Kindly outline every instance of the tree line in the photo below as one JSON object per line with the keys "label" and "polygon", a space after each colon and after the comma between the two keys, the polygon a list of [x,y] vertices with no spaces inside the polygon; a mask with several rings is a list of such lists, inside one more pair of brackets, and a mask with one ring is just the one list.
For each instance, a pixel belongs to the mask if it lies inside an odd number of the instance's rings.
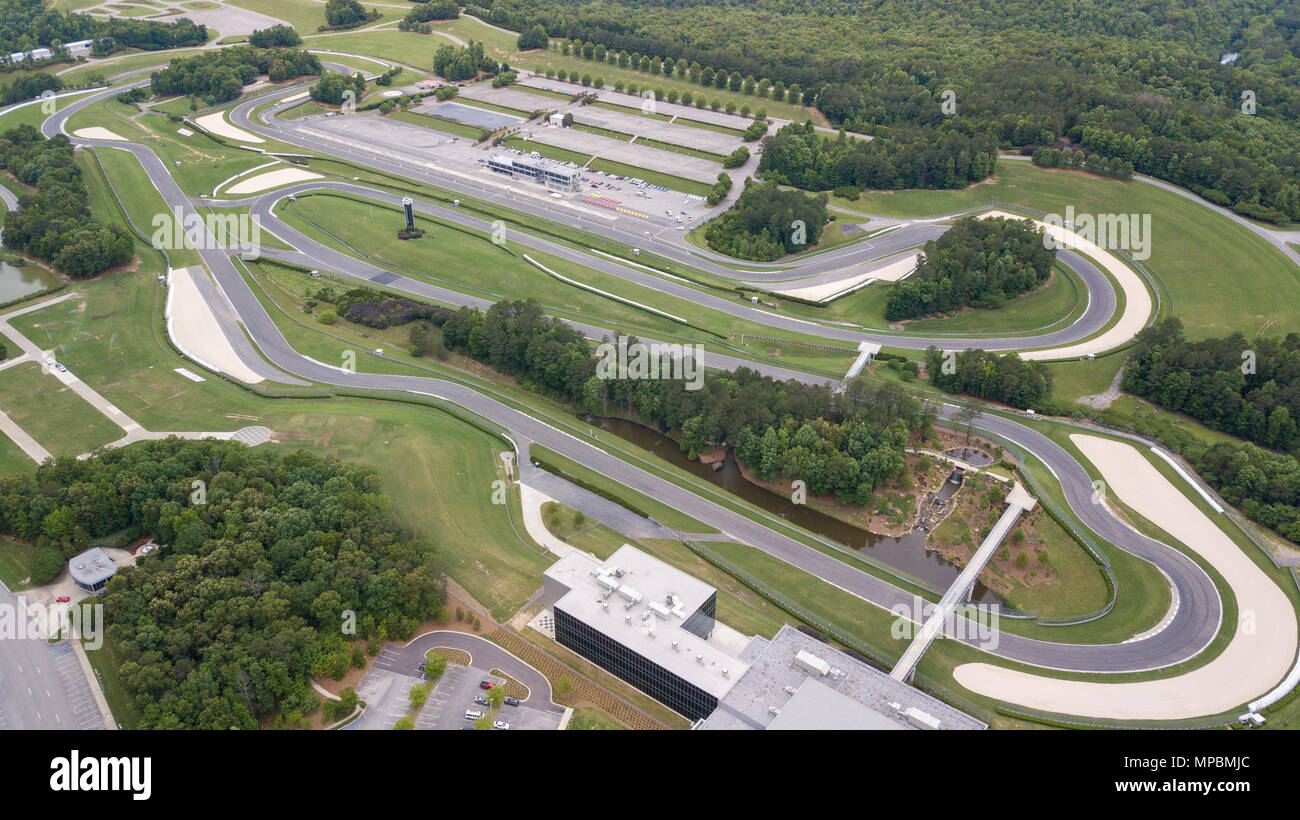
{"label": "tree line", "polygon": [[759,170],[763,177],[808,190],[822,191],[847,186],[858,189],[959,188],[988,177],[996,169],[997,142],[987,135],[969,135],[945,129],[897,128],[872,140],[818,134],[809,122],[804,124],[790,123],[762,141],[763,149]]}
{"label": "tree line", "polygon": [[117,17],[97,18],[87,14],[71,13],[45,8],[43,0],[0,0],[0,60],[8,71],[23,65],[9,61],[11,53],[26,52],[38,47],[47,47],[56,53],[51,61],[67,60],[63,44],[83,40],[92,40],[92,55],[102,56],[123,48],[134,48],[149,51],[200,45],[208,40],[206,27],[184,18],[171,22],[163,22]]}
{"label": "tree line", "polygon": [[273,82],[321,73],[320,61],[307,51],[295,48],[260,48],[242,45],[215,50],[190,57],[176,57],[164,68],[151,73],[151,88],[160,96],[185,95],[205,98],[211,105],[236,99],[242,94],[243,87],[264,73]]}
{"label": "tree line", "polygon": [[1184,337],[1181,321],[1171,316],[1140,333],[1125,365],[1121,388],[1174,411],[1185,413],[1215,429],[1288,453],[1300,449],[1300,431],[1296,428],[1300,413],[1300,334],[1290,333],[1283,337],[1260,337],[1248,342],[1241,333],[1193,342]]}
{"label": "tree line", "polygon": [[116,573],[103,598],[107,638],[122,662],[117,672],[144,729],[255,729],[265,717],[298,718],[313,711],[319,702],[308,681],[311,675],[340,676],[365,655],[350,639],[410,638],[418,624],[438,612],[445,602],[445,585],[432,544],[406,536],[394,518],[376,472],[303,452],[282,453],[270,448],[249,449],[235,442],[165,440],[104,451],[83,462],[69,457],[48,462],[34,472],[0,477],[0,531],[30,541],[64,559],[113,535],[121,542],[150,534],[163,547],[158,554]]}
{"label": "tree line", "polygon": [[962,351],[947,351],[931,346],[926,350],[926,368],[931,384],[949,393],[964,394],[1025,409],[1041,406],[1051,393],[1053,379],[1051,371],[1042,362],[1023,360],[1014,352],[999,354],[977,349]]}
{"label": "tree line", "polygon": [[102,223],[92,218],[89,206],[89,192],[74,161],[74,149],[68,138],[62,135],[47,140],[31,125],[22,125],[0,134],[0,166],[33,190],[19,193],[17,210],[7,212],[4,219],[3,242],[5,246],[50,263],[73,278],[86,278],[128,262],[134,257],[134,242],[130,233],[120,225]]}
{"label": "tree line", "polygon": [[[581,333],[559,320],[545,315],[536,301],[499,301],[485,312],[463,307],[441,325],[445,348],[463,352],[501,372],[517,377],[523,387],[546,393],[598,416],[623,415],[673,437],[685,452],[695,456],[717,446],[734,445],[738,457],[765,479],[781,475],[805,480],[814,494],[838,494],[862,504],[879,484],[897,476],[903,465],[905,441],[931,418],[922,404],[891,382],[862,386],[841,395],[826,385],[813,386],[792,380],[782,382],[744,367],[728,372],[707,371],[699,388],[692,389],[687,379],[612,377],[597,373],[597,363]],[[634,351],[638,341],[630,336],[627,347]]]}
{"label": "tree line", "polygon": [[888,290],[885,308],[885,319],[892,321],[938,313],[949,313],[964,307],[995,309],[1017,296],[1041,286],[1051,274],[1056,251],[1045,247],[1042,231],[1026,220],[995,217],[984,219],[966,217],[959,220],[936,240],[930,240],[923,245],[916,270],[910,277],[894,284]]}

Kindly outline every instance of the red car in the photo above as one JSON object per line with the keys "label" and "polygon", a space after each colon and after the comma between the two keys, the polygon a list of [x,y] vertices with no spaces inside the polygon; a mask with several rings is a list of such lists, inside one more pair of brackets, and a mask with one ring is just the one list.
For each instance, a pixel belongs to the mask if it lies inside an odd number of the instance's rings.
{"label": "red car", "polygon": [[479,685],[480,689],[489,690],[493,688],[494,684],[489,681],[481,681]]}
{"label": "red car", "polygon": [[68,602],[71,600],[69,596],[63,595],[65,596],[58,596],[55,601],[61,603]]}

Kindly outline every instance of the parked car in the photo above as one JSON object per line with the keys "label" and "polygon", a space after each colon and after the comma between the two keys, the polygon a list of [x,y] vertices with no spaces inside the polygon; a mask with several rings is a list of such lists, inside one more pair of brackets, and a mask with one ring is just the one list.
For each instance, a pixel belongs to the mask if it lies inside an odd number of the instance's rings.
{"label": "parked car", "polygon": [[56,602],[63,603],[69,602],[71,600],[69,596],[65,595],[56,597]]}
{"label": "parked car", "polygon": [[472,710],[466,710],[465,715],[465,720],[477,720],[483,716],[483,712],[476,710],[470,709]]}
{"label": "parked car", "polygon": [[493,729],[507,730],[510,728],[510,724],[507,722],[498,720],[493,723]]}
{"label": "parked car", "polygon": [[514,706],[520,706],[520,701],[513,697],[506,697],[503,702],[507,705]]}
{"label": "parked car", "polygon": [[484,680],[479,683],[479,688],[484,690],[488,690],[492,689],[495,685],[490,681]]}
{"label": "parked car", "polygon": [[483,696],[479,695],[474,697],[474,702],[477,704],[487,706],[485,705],[489,705],[487,699]]}

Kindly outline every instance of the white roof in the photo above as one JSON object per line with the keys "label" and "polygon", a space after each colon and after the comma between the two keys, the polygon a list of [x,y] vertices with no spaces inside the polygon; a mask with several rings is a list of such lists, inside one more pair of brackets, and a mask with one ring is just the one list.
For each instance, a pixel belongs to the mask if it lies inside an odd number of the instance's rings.
{"label": "white roof", "polygon": [[[544,574],[569,589],[552,605],[712,695],[722,697],[748,668],[748,664],[684,628],[683,624],[716,592],[714,588],[626,543],[604,563],[576,550],[559,559]],[[665,618],[659,613],[666,610],[670,614]]]}

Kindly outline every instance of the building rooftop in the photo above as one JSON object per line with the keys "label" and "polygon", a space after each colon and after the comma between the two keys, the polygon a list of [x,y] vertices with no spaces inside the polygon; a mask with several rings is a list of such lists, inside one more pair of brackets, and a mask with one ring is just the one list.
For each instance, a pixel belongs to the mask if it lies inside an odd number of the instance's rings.
{"label": "building rooftop", "polygon": [[99,547],[93,547],[73,557],[68,563],[69,572],[74,580],[84,585],[91,586],[113,576],[116,571],[116,566],[112,559]]}
{"label": "building rooftop", "polygon": [[560,584],[566,590],[551,605],[716,697],[722,697],[745,672],[749,665],[683,627],[684,622],[717,592],[714,588],[626,543],[603,563],[576,549],[553,564],[544,574],[550,582]]}
{"label": "building rooftop", "polygon": [[718,709],[701,724],[701,729],[853,729],[912,728],[985,729],[986,724],[913,687],[786,624],[770,641],[761,643],[756,639],[741,655],[749,660],[749,668],[720,702]]}

